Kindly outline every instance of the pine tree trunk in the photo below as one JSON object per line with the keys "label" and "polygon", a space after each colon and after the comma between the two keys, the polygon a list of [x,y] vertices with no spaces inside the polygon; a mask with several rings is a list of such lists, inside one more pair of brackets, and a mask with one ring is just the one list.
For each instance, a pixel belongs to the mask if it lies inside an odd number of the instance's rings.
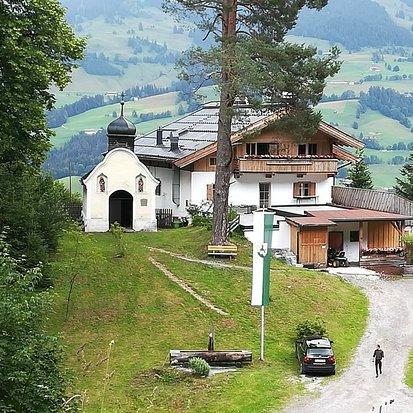
{"label": "pine tree trunk", "polygon": [[224,245],[227,241],[228,209],[228,201],[231,172],[232,151],[231,138],[231,128],[233,116],[233,106],[236,95],[233,69],[235,60],[236,18],[237,0],[223,0],[222,35],[222,79],[218,125],[217,148],[217,156],[215,180],[213,219],[213,230],[212,243],[215,245]]}

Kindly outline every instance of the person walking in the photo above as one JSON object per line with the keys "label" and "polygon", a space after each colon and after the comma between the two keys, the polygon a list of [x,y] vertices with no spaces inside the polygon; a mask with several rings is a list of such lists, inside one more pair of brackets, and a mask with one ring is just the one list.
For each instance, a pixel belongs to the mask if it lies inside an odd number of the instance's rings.
{"label": "person walking", "polygon": [[384,357],[384,353],[382,349],[381,350],[380,345],[377,345],[377,347],[374,352],[373,355],[373,362],[375,362],[376,378],[378,377],[379,373],[382,374],[382,360]]}

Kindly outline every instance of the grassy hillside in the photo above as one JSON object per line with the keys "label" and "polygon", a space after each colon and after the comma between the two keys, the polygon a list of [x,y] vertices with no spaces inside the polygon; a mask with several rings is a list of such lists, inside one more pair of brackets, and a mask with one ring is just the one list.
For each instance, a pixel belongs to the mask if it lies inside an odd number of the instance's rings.
{"label": "grassy hillside", "polygon": [[[113,115],[114,111],[118,117],[120,108],[119,104],[114,104],[90,110],[84,113],[69,118],[67,123],[58,128],[54,129],[56,135],[52,140],[53,146],[59,147],[69,140],[71,136],[85,130],[95,130],[105,128],[114,119]],[[125,105],[125,116],[133,121],[132,112],[136,111],[138,115],[151,112],[156,113],[170,111],[175,118],[178,113],[179,104],[177,102],[177,93],[169,93],[145,98],[129,102]],[[160,124],[166,123],[172,121],[172,118],[165,118],[152,121],[144,122],[146,124],[137,124],[140,133],[146,133],[156,128]]]}
{"label": "grassy hillside", "polygon": [[[124,258],[115,258],[114,241],[110,234],[89,235],[68,233],[63,238],[53,264],[56,298],[50,328],[61,333],[66,347],[65,357],[68,367],[74,370],[73,391],[83,393],[85,402],[84,412],[128,412],[145,411],[168,412],[257,412],[277,409],[303,389],[296,379],[298,370],[293,351],[294,328],[299,321],[320,316],[325,320],[331,336],[335,342],[339,371],[348,363],[366,324],[367,300],[358,290],[340,279],[321,273],[287,267],[274,263],[271,282],[272,303],[267,310],[266,360],[263,364],[256,359],[253,365],[234,374],[221,374],[208,379],[199,379],[181,375],[165,367],[170,348],[206,348],[208,331],[215,329],[217,348],[251,348],[256,358],[259,347],[259,311],[249,305],[251,282],[251,272],[235,269],[218,269],[173,258],[163,253],[148,250],[146,246],[155,246],[197,257],[205,257],[205,247],[210,235],[203,228],[187,228],[149,233],[125,234],[127,252]],[[205,307],[173,283],[147,260],[150,255],[202,295],[230,314],[222,317]],[[240,254],[235,263],[247,264],[251,261],[249,244],[242,241]],[[67,321],[65,320],[66,302],[70,280],[76,275]],[[106,359],[111,339],[115,342],[108,359]],[[107,368],[110,378],[105,391],[105,373]]]}
{"label": "grassy hillside", "polygon": [[71,183],[69,183],[69,177],[58,179],[59,182],[63,183],[64,186],[68,189],[70,189],[70,185],[71,187],[72,193],[77,193],[82,196],[83,192],[82,186],[80,182],[81,181],[79,181],[81,177],[79,176],[72,176],[71,179]]}

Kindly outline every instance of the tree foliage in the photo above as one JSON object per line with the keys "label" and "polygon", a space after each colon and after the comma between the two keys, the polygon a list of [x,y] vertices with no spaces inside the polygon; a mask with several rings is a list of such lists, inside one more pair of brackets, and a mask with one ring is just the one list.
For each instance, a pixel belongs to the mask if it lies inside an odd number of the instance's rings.
{"label": "tree foliage", "polygon": [[180,77],[200,86],[212,79],[220,91],[220,102],[218,128],[216,176],[214,198],[213,244],[223,244],[228,240],[226,235],[229,185],[231,173],[230,165],[232,157],[231,134],[232,120],[239,114],[236,110],[236,99],[246,99],[256,109],[264,107],[276,110],[281,106],[289,108],[295,117],[299,113],[306,113],[301,118],[306,119],[307,130],[313,133],[321,117],[309,107],[318,103],[322,96],[326,78],[336,73],[339,69],[339,65],[336,61],[338,50],[333,48],[330,55],[326,57],[317,56],[317,48],[289,43],[285,39],[287,32],[294,27],[299,12],[304,7],[320,9],[327,4],[327,0],[294,0],[286,2],[281,0],[240,1],[236,0],[170,0],[166,2],[165,8],[184,20],[196,21],[198,27],[206,33],[205,37],[215,40],[209,48],[196,47],[187,52],[181,62],[183,69]]}
{"label": "tree foliage", "polygon": [[81,58],[85,42],[76,38],[72,30],[65,20],[64,9],[57,0],[10,0],[0,3],[0,125],[0,164],[8,163],[28,165],[40,165],[48,148],[51,131],[47,129],[44,113],[45,109],[51,109],[54,102],[54,97],[50,90],[52,83],[61,89],[70,81],[69,76],[76,60]]}
{"label": "tree foliage", "polygon": [[356,188],[372,189],[373,187],[372,179],[371,174],[365,161],[363,154],[363,150],[359,150],[358,153],[359,160],[353,164],[348,173],[348,177],[352,182],[350,186]]}
{"label": "tree foliage", "polygon": [[401,168],[400,173],[401,177],[396,177],[396,184],[395,189],[397,194],[413,201],[413,153],[412,153],[403,167]]}
{"label": "tree foliage", "polygon": [[30,169],[22,173],[16,181],[14,171],[2,166],[0,170],[0,230],[8,226],[7,239],[11,245],[13,256],[26,255],[25,263],[28,267],[37,265],[39,261],[45,263],[48,257],[48,253],[57,247],[58,239],[61,230],[66,224],[69,218],[68,213],[68,206],[72,201],[68,192],[60,183],[54,182],[52,178]]}
{"label": "tree foliage", "polygon": [[48,413],[61,411],[63,397],[65,393],[66,381],[59,368],[61,361],[61,350],[55,337],[45,333],[44,325],[51,308],[51,293],[47,291],[39,292],[34,289],[42,277],[41,269],[37,267],[29,270],[22,269],[21,261],[11,257],[9,245],[5,241],[5,235],[3,232],[0,236],[0,352],[0,412]]}

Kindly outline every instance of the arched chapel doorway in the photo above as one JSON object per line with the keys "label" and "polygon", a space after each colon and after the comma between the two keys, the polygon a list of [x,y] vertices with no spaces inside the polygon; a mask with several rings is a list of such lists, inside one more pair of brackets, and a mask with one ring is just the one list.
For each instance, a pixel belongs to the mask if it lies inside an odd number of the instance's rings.
{"label": "arched chapel doorway", "polygon": [[109,224],[111,225],[117,221],[122,227],[127,228],[133,228],[133,199],[132,195],[128,192],[123,190],[118,190],[111,194],[109,198]]}

